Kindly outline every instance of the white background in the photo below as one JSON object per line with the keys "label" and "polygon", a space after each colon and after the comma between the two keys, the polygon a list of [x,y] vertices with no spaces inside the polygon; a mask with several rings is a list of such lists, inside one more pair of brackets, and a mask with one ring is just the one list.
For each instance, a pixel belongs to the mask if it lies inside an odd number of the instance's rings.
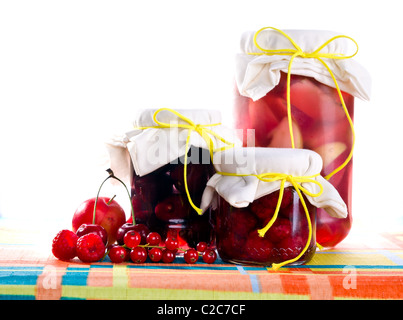
{"label": "white background", "polygon": [[[355,123],[357,138],[354,159],[354,190],[353,213],[357,225],[383,229],[395,229],[403,219],[402,190],[403,175],[401,146],[402,130],[402,61],[403,44],[400,39],[403,28],[399,0],[370,1],[300,1],[238,0],[170,1],[16,1],[0,1],[0,215],[6,218],[39,222],[56,220],[69,222],[77,206],[86,199],[95,196],[99,185],[106,176],[106,154],[103,142],[113,134],[126,132],[131,126],[136,108],[220,108],[226,121],[231,121],[234,60],[242,31],[269,26],[285,29],[320,29],[336,31],[352,37],[359,43],[360,50],[356,58],[372,75],[373,89],[370,103],[356,100]],[[125,206],[129,203],[124,194],[118,201]]]}

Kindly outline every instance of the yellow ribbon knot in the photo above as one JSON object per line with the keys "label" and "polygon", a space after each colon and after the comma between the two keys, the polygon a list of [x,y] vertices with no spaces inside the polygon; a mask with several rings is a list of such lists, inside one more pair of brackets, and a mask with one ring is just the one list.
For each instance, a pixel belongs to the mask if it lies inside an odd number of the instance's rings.
{"label": "yellow ribbon knot", "polygon": [[[187,178],[187,167],[188,159],[187,150],[189,149],[190,139],[192,132],[197,132],[203,139],[205,141],[210,154],[211,161],[212,161],[214,152],[225,150],[234,147],[234,143],[229,142],[225,139],[207,127],[212,127],[221,125],[221,123],[207,124],[195,124],[192,120],[188,118],[176,111],[172,109],[168,108],[160,108],[154,112],[153,119],[157,126],[152,126],[134,127],[138,130],[153,129],[161,129],[174,128],[187,129],[188,131],[185,148],[186,151],[184,157],[184,184],[186,193],[190,204],[195,211],[200,215],[202,214],[202,210],[195,205],[192,200],[188,189]],[[172,113],[185,122],[185,124],[181,123],[166,123],[162,122],[157,119],[158,114],[163,111],[167,111]],[[225,144],[225,146],[218,148],[214,148],[214,142],[212,137],[214,137]]]}
{"label": "yellow ribbon knot", "polygon": [[[218,174],[228,176],[236,176],[240,177],[249,176],[254,176],[264,182],[270,182],[281,181],[278,200],[274,214],[270,221],[261,229],[257,231],[260,237],[264,237],[267,232],[277,219],[283,197],[286,182],[289,182],[293,186],[297,193],[303,206],[308,224],[308,239],[306,245],[297,257],[282,262],[277,264],[273,262],[272,267],[275,271],[276,270],[285,265],[296,261],[301,258],[309,247],[312,237],[312,224],[307,206],[303,197],[302,193],[312,197],[319,197],[323,192],[323,186],[314,178],[320,175],[319,173],[311,176],[294,176],[289,174],[279,173],[246,174],[242,174],[222,172],[217,172]],[[320,187],[318,193],[312,193],[302,186],[302,183],[313,183]]]}
{"label": "yellow ribbon knot", "polygon": [[[287,79],[287,114],[292,148],[295,148],[291,114],[290,89],[291,68],[293,62],[296,57],[307,58],[312,58],[318,60],[326,69],[330,75],[335,85],[341,103],[352,131],[352,148],[346,160],[337,168],[325,177],[325,179],[330,179],[335,174],[344,168],[352,158],[355,142],[355,135],[353,123],[346,106],[340,89],[336,79],[332,71],[328,65],[323,59],[337,59],[335,60],[349,59],[355,56],[358,52],[358,45],[356,41],[350,37],[343,35],[335,36],[326,41],[315,50],[312,52],[304,52],[296,42],[291,37],[281,30],[271,27],[263,27],[254,34],[253,40],[254,44],[261,52],[248,52],[249,55],[282,55],[291,56],[288,66]],[[267,29],[271,29],[276,31],[288,39],[295,49],[267,49],[260,46],[257,41],[257,38],[260,33]],[[340,38],[348,39],[356,45],[356,50],[352,55],[347,55],[340,53],[321,53],[322,50],[332,42]]]}

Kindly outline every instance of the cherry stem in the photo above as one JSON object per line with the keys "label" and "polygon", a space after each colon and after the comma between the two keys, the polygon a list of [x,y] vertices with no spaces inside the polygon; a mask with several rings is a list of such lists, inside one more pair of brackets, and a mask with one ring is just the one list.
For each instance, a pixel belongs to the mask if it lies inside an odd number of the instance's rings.
{"label": "cherry stem", "polygon": [[[138,247],[149,248],[158,248],[163,249],[167,248],[165,246],[151,245],[148,243],[144,245],[138,245]],[[120,246],[129,249],[134,249],[129,247],[124,244]],[[185,249],[178,247],[177,250],[184,251],[184,252],[188,249]]]}
{"label": "cherry stem", "polygon": [[107,205],[110,205],[113,200],[116,196],[115,194],[111,199],[110,197],[110,199],[107,203]]}
{"label": "cherry stem", "polygon": [[[131,199],[130,193],[127,187],[123,181],[116,177],[111,169],[109,169],[105,170],[109,173],[109,175],[101,184],[98,190],[98,191],[95,202],[93,214],[93,224],[95,224],[96,210],[98,200],[101,189],[104,184],[108,179],[112,178],[120,182],[125,188],[129,197],[131,207],[132,223],[133,225],[137,224],[135,222],[135,218],[133,205]],[[108,205],[109,205],[115,196],[108,201]]]}

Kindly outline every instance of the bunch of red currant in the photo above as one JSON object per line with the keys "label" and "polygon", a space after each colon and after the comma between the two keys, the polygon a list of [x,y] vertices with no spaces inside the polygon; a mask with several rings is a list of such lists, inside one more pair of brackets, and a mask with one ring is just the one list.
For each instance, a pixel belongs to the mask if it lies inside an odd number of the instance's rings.
{"label": "bunch of red currant", "polygon": [[214,263],[217,258],[216,252],[212,249],[208,248],[208,244],[205,242],[199,242],[196,248],[183,249],[179,247],[179,243],[176,237],[168,236],[162,244],[160,234],[156,232],[149,232],[146,238],[146,244],[141,244],[141,237],[140,233],[134,230],[129,230],[124,236],[123,241],[123,245],[112,245],[108,251],[108,256],[113,263],[119,263],[130,260],[134,263],[142,263],[146,262],[148,256],[152,262],[157,262],[172,263],[175,259],[178,251],[182,251],[184,252],[183,256],[186,263],[193,264],[197,262],[200,255],[204,262],[209,264]]}

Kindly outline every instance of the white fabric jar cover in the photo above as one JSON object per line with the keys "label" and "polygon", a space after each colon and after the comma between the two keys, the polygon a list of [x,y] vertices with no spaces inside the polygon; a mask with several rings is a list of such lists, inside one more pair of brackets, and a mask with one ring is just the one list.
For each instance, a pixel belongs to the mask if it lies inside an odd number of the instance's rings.
{"label": "white fabric jar cover", "polygon": [[[217,172],[208,182],[202,198],[201,209],[206,211],[210,206],[216,209],[216,193],[234,207],[240,208],[246,207],[256,199],[274,192],[280,189],[281,180],[270,182],[262,181],[254,175],[273,173],[286,174],[295,177],[309,177],[318,175],[310,179],[316,180],[323,187],[323,192],[318,196],[313,197],[305,194],[308,201],[315,207],[325,209],[328,214],[334,217],[345,218],[348,214],[346,205],[333,185],[318,174],[322,168],[322,158],[314,151],[303,149],[275,148],[234,148],[215,153],[213,162]],[[319,193],[320,187],[315,183],[302,181],[301,186],[313,194]],[[244,175],[245,176],[232,176],[219,174],[219,172]],[[293,186],[290,182],[286,181],[284,187]]]}
{"label": "white fabric jar cover", "polygon": [[[236,57],[236,81],[238,89],[241,95],[251,98],[255,101],[263,97],[279,83],[281,75],[280,71],[287,73],[291,55],[257,55],[253,53],[264,53],[256,47],[254,41],[255,31],[246,31],[241,37],[241,52]],[[371,79],[369,73],[356,61],[351,58],[342,60],[332,59],[324,59],[334,74],[341,90],[363,100],[369,100],[371,88]],[[331,87],[336,87],[330,73],[321,62],[313,58],[296,57],[292,63],[291,74],[301,75],[314,78],[318,81]],[[340,35],[334,32],[314,30],[283,30],[304,52],[313,52],[330,38]],[[269,50],[295,50],[294,45],[283,34],[273,29],[264,29],[257,35],[256,40],[260,47]],[[342,37],[331,42],[319,52],[334,54],[347,55],[351,53],[351,41]]]}
{"label": "white fabric jar cover", "polygon": [[[221,125],[221,113],[216,110],[207,110],[191,109],[175,110],[163,108],[161,109],[147,109],[139,110],[138,114],[134,122],[134,129],[122,135],[116,136],[106,143],[110,158],[110,168],[114,171],[115,175],[119,177],[124,181],[130,181],[133,167],[136,174],[140,176],[144,176],[185,155],[189,150],[191,146],[210,150],[209,147],[198,131],[192,129],[187,146],[186,141],[189,133],[189,129],[184,127],[178,127],[177,125],[191,126],[188,122],[177,115],[177,113],[188,119],[196,125],[200,125],[214,132],[217,136],[205,133],[211,140],[215,149],[218,149],[229,145],[216,137],[221,137],[227,141],[233,143],[238,146],[242,144],[236,135],[235,131]],[[159,124],[154,121],[154,115],[157,111],[156,118],[159,122],[171,125],[171,127],[165,128],[157,128]]]}

